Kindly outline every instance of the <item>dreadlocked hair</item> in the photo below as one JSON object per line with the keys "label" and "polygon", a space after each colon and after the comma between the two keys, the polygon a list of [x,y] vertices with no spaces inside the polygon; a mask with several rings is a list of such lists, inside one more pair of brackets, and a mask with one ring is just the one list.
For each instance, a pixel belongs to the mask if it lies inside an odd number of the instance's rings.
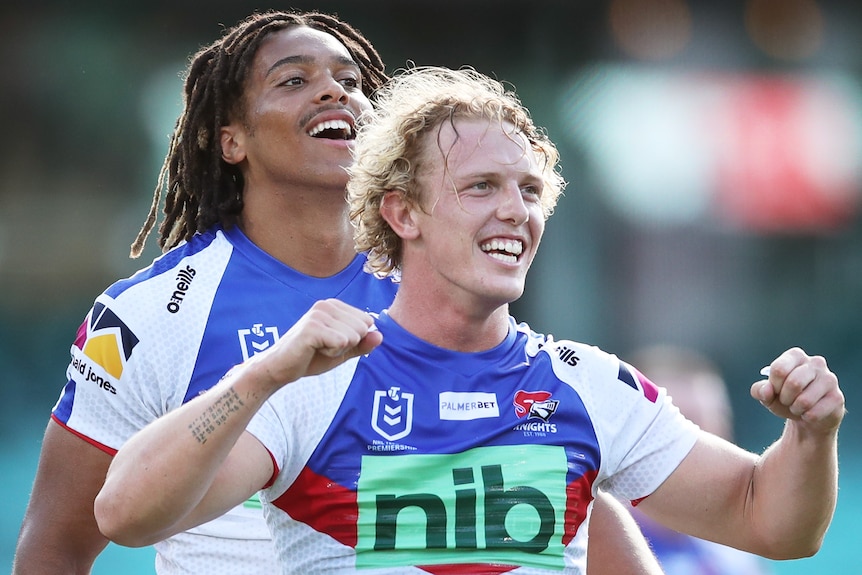
{"label": "dreadlocked hair", "polygon": [[164,219],[159,228],[159,247],[164,252],[219,222],[227,227],[234,225],[243,207],[243,177],[238,168],[223,161],[219,138],[219,129],[229,123],[232,114],[239,113],[247,77],[255,56],[264,39],[273,32],[297,26],[305,26],[330,34],[344,45],[360,69],[364,94],[369,97],[388,79],[382,59],[372,45],[358,30],[335,16],[319,12],[268,11],[253,14],[232,28],[226,30],[221,39],[198,51],[191,59],[185,76],[183,112],[176,122],[167,153],[159,174],[148,216],[131,246],[130,256],[136,258],[142,253],[146,240],[156,223],[158,207],[164,194]]}

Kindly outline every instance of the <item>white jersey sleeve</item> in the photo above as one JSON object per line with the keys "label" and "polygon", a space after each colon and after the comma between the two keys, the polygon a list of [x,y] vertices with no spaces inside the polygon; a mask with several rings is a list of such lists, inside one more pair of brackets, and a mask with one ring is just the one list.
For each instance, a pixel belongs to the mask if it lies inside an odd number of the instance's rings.
{"label": "white jersey sleeve", "polygon": [[[602,455],[602,461],[595,485],[600,486],[619,497],[631,500],[637,500],[649,495],[670,475],[693,447],[697,437],[697,426],[682,415],[667,395],[666,390],[655,385],[633,367],[596,347],[565,341],[553,343],[558,352],[552,353],[554,369],[562,379],[575,387],[590,415]],[[568,356],[561,348],[570,350],[579,358],[576,369],[561,358]]]}
{"label": "white jersey sleeve", "polygon": [[[163,259],[139,273],[147,278],[132,282],[126,289],[109,289],[97,298],[71,348],[71,361],[67,371],[68,382],[54,409],[54,418],[63,425],[112,454],[133,434],[158,417],[182,404],[187,393],[213,300],[230,254],[228,249],[211,249],[192,254],[179,260],[174,266],[156,273],[154,269]],[[185,301],[181,313],[171,313],[169,305],[176,293],[193,286],[197,297]]]}

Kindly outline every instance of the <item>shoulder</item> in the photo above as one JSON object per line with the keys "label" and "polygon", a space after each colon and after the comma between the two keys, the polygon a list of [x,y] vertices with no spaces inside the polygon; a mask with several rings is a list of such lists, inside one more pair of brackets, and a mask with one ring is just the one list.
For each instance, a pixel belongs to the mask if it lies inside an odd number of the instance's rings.
{"label": "shoulder", "polygon": [[232,250],[230,243],[219,233],[213,231],[199,234],[155,259],[147,266],[139,270],[132,275],[114,282],[97,298],[96,302],[106,305],[118,313],[124,313],[124,308],[131,312],[142,309],[148,319],[153,311],[160,308],[176,313],[178,306],[177,299],[182,297],[196,284],[206,283],[203,277],[219,277],[223,274]]}
{"label": "shoulder", "polygon": [[101,365],[112,379],[118,380],[141,370],[151,375],[154,365],[163,366],[166,375],[176,368],[175,360],[185,365],[193,361],[211,312],[225,264],[213,261],[211,251],[224,251],[217,238],[213,236],[185,243],[171,250],[131,276],[115,283],[96,297],[76,336],[73,352],[77,349],[82,364],[88,361]]}
{"label": "shoulder", "polygon": [[550,362],[556,372],[559,368],[565,371],[583,364],[583,362],[590,364],[606,362],[612,364],[614,358],[597,347],[571,340],[557,339],[551,334],[540,333],[533,330],[524,322],[518,323],[510,316],[510,334],[513,333],[524,350],[527,357],[538,359],[544,358]]}
{"label": "shoulder", "polygon": [[554,372],[560,379],[569,382],[577,381],[591,385],[630,391],[655,403],[659,395],[658,387],[632,366],[623,361],[619,357],[596,346],[570,340],[556,340],[551,336],[543,336],[541,345],[537,347],[537,352],[547,354]]}
{"label": "shoulder", "polygon": [[552,334],[533,334],[527,348],[532,342],[536,354],[543,353],[547,355],[556,369],[572,370],[576,368],[580,371],[595,370],[614,374],[619,370],[620,360],[614,355],[603,350],[597,346],[567,339],[556,339]]}

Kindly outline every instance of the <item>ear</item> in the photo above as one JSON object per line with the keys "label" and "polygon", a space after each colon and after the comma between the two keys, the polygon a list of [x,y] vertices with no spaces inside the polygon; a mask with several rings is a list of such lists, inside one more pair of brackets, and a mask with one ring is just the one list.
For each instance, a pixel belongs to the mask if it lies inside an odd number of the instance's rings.
{"label": "ear", "polygon": [[246,157],[244,147],[244,132],[234,124],[230,124],[221,128],[219,134],[223,160],[229,164],[236,165],[243,161]]}
{"label": "ear", "polygon": [[402,193],[398,191],[387,191],[381,202],[380,209],[380,213],[383,218],[397,235],[403,239],[416,239],[419,235],[419,230],[417,224],[413,207],[406,201]]}

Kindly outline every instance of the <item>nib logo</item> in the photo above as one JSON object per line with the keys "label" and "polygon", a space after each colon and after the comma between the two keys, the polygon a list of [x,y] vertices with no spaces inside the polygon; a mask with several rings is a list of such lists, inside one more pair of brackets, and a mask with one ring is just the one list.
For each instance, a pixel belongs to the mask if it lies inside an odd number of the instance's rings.
{"label": "nib logo", "polygon": [[[395,456],[363,456],[357,495],[359,510],[356,565],[359,569],[430,564],[462,565],[503,564],[562,571],[567,497],[565,447],[546,445],[514,445],[476,448],[459,454],[407,454]],[[456,569],[451,573],[469,572]]]}

